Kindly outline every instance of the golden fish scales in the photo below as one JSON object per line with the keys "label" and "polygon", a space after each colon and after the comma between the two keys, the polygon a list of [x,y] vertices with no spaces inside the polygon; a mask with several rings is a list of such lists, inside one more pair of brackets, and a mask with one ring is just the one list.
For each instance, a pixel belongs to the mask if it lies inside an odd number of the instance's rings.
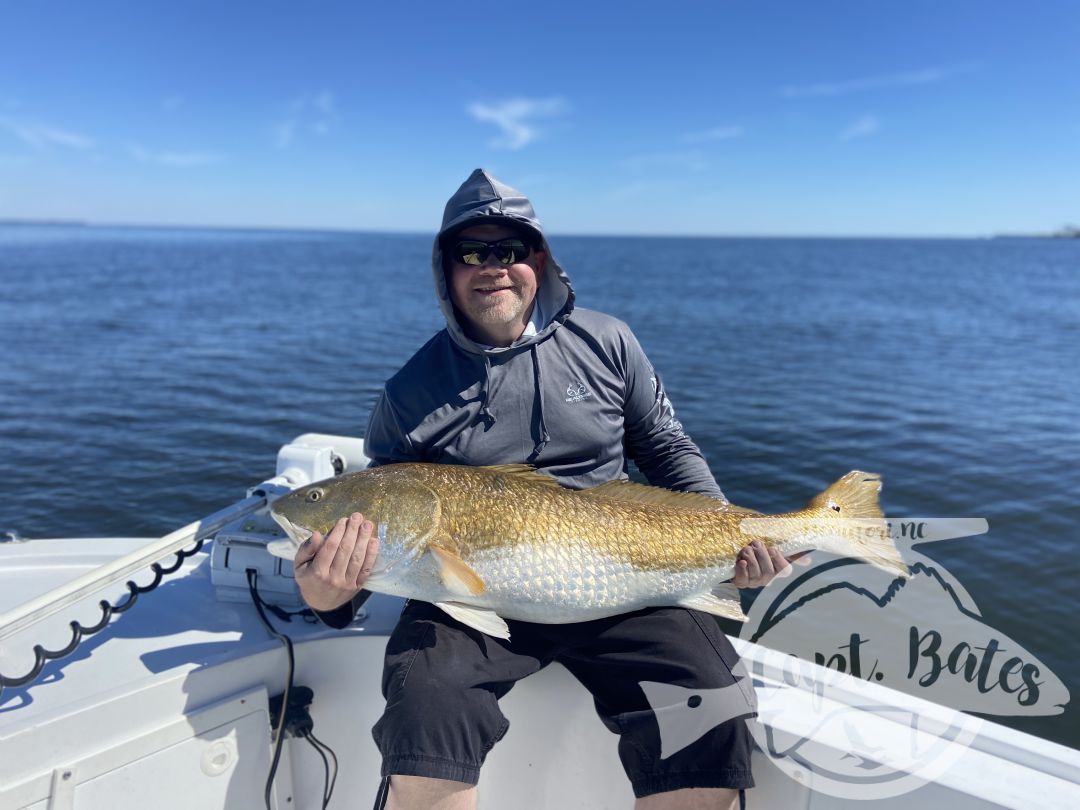
{"label": "golden fish scales", "polygon": [[[710,567],[733,561],[739,550],[756,538],[774,546],[795,535],[809,521],[835,519],[826,508],[811,508],[768,519],[768,537],[743,530],[743,520],[757,513],[701,495],[675,492],[621,481],[588,490],[574,491],[522,464],[497,467],[469,467],[450,465],[401,464],[392,466],[402,480],[423,484],[431,493],[431,498],[411,501],[423,505],[408,521],[414,525],[427,522],[430,527],[414,534],[420,540],[440,545],[467,561],[472,554],[514,546],[558,544],[576,545],[629,563],[639,570],[678,570]],[[395,484],[385,481],[385,495],[390,498]]]}

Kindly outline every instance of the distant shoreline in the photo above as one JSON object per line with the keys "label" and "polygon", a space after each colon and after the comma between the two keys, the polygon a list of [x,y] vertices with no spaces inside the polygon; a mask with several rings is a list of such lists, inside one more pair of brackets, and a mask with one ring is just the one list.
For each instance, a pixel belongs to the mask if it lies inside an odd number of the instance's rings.
{"label": "distant shoreline", "polygon": [[0,218],[0,226],[14,225],[21,226],[39,226],[54,227],[58,226],[71,227],[87,227],[91,224],[84,220],[52,219],[31,219],[9,218]]}
{"label": "distant shoreline", "polygon": [[1054,232],[1045,233],[1023,234],[1025,233],[1011,234],[1007,233],[1001,234],[996,234],[993,238],[1024,239],[1065,239],[1080,238],[1080,227],[1067,225]]}

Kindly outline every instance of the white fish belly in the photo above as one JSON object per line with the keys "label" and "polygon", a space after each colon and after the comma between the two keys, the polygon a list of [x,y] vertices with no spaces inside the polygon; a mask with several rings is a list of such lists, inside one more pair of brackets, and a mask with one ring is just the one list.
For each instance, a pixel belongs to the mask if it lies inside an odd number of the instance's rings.
{"label": "white fish belly", "polygon": [[639,570],[628,562],[597,552],[574,542],[534,546],[503,547],[469,555],[467,562],[484,581],[487,589],[482,595],[468,598],[450,597],[458,601],[490,608],[505,618],[544,623],[561,623],[590,620],[651,606],[674,605],[683,597],[709,591],[714,585],[730,577],[732,572],[719,569],[676,570]]}
{"label": "white fish belly", "polygon": [[464,560],[485,583],[485,591],[477,596],[448,590],[441,580],[437,562],[431,553],[416,554],[416,547],[409,539],[389,537],[382,531],[379,561],[366,587],[377,592],[430,602],[448,601],[492,609],[502,617],[540,623],[567,623],[596,619],[653,606],[677,605],[682,598],[707,592],[733,575],[733,565],[687,570],[639,570],[626,561],[599,552],[580,542],[562,541],[536,545],[508,545],[467,555]]}

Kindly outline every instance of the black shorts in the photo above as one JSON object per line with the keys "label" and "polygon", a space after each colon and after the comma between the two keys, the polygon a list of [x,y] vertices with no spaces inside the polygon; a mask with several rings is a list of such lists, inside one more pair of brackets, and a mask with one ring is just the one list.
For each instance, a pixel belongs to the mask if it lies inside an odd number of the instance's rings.
{"label": "black shorts", "polygon": [[[751,680],[731,674],[739,657],[711,615],[679,608],[652,608],[595,621],[553,626],[509,620],[510,642],[489,637],[456,621],[431,604],[410,600],[388,642],[382,684],[387,706],[372,732],[383,757],[382,775],[416,775],[476,784],[486,755],[510,726],[497,702],[517,681],[556,660],[565,666],[592,694],[598,714],[608,729],[619,735],[619,756],[637,797],[684,788],[752,788],[750,758],[753,741],[745,720],[754,713]],[[711,727],[700,738],[687,737],[683,720],[676,751],[662,750],[661,729],[640,682],[660,683],[700,690],[709,702],[725,686],[724,698],[737,700],[731,719]],[[702,697],[667,689],[692,708],[702,704]]]}

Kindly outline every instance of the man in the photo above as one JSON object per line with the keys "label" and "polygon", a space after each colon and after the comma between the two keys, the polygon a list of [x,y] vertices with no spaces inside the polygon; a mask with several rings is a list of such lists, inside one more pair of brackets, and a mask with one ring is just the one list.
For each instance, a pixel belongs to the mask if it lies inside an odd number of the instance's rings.
{"label": "man", "polygon": [[[609,316],[575,307],[571,282],[552,255],[529,199],[478,168],[449,200],[433,250],[434,287],[447,324],[386,385],[367,426],[366,449],[375,464],[415,461],[479,465],[527,462],[577,489],[625,477],[631,459],[652,484],[724,498],[697,447],[679,424],[659,379],[627,325]],[[641,809],[733,807],[740,790],[751,786],[749,733],[742,718],[722,724],[683,750],[661,761],[659,730],[638,682],[658,681],[705,689],[729,686],[737,656],[711,616],[680,608],[656,608],[568,626],[509,621],[511,640],[495,640],[455,621],[433,605],[410,600],[388,642],[383,681],[386,711],[373,730],[390,783],[389,808],[475,808],[477,779],[486,754],[508,728],[497,702],[516,681],[556,659],[590,690],[604,725],[620,736],[619,753]],[[296,557],[296,578],[306,601],[332,626],[344,626],[352,619],[378,550],[371,523],[356,514],[342,519],[325,538],[316,534]],[[734,583],[740,587],[763,585],[789,564],[781,555],[758,546],[742,550]]]}

